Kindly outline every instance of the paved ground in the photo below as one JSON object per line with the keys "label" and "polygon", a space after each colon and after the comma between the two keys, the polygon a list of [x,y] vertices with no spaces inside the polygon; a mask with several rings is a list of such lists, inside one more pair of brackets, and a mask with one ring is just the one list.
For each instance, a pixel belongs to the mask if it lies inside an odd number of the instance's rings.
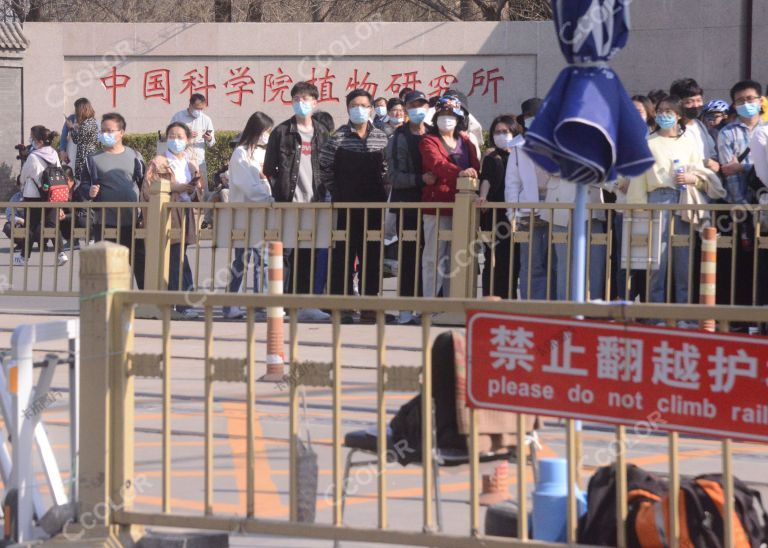
{"label": "paved ground", "polygon": [[[201,515],[203,510],[203,322],[195,321],[173,323],[172,362],[172,505],[174,513]],[[286,519],[288,510],[288,392],[273,384],[258,383],[256,403],[256,516],[265,518]],[[245,385],[218,383],[215,389],[215,513],[245,514]],[[343,431],[365,428],[375,421],[375,332],[373,326],[343,326]],[[158,380],[139,379],[136,384],[136,475],[143,477],[145,487],[135,500],[139,509],[159,513],[161,476],[161,387]],[[311,388],[308,392],[307,424],[319,459],[318,523],[330,523],[332,502],[323,495],[331,484],[331,391]],[[421,468],[390,465],[387,472],[391,528],[416,531],[421,529]],[[23,299],[3,297],[0,315],[0,349],[9,348],[11,331],[19,324],[54,320],[78,307],[73,299]],[[445,531],[462,536],[469,531],[468,470],[466,466],[441,471]],[[344,519],[349,526],[376,527],[376,483],[371,472],[365,468],[352,482],[359,492],[350,499]],[[54,385],[63,395],[45,412],[44,420],[67,478],[68,423],[66,377],[58,373]],[[720,445],[714,441],[683,438],[680,444],[681,469],[687,474],[720,471]],[[420,327],[393,327],[388,329],[387,361],[391,364],[417,366],[420,362]],[[751,444],[734,444],[736,475],[761,487],[768,476],[768,447]],[[666,437],[660,436],[630,437],[630,460],[648,469],[664,473],[668,468]],[[300,359],[330,361],[330,326],[305,324],[300,327]],[[216,321],[214,355],[221,357],[245,357],[245,323]],[[587,425],[583,437],[585,457],[585,479],[604,456],[612,429],[597,425]],[[160,322],[140,320],[135,322],[137,352],[160,352]],[[564,430],[558,420],[544,420],[542,456],[564,456]],[[231,536],[232,546],[331,546],[329,542]],[[265,323],[259,323],[256,330],[258,371],[264,371]],[[413,395],[395,392],[388,397],[387,410],[390,416]],[[47,351],[64,351],[64,345],[48,344],[39,349],[41,356]],[[483,465],[486,474],[494,465]],[[443,330],[435,327],[434,336]]]}

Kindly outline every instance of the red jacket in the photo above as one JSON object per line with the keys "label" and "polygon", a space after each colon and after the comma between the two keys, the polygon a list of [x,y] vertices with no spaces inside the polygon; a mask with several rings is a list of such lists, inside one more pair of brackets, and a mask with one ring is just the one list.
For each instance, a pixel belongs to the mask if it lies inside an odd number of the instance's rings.
{"label": "red jacket", "polygon": [[[420,141],[420,150],[422,158],[423,173],[433,173],[437,179],[434,185],[425,185],[422,190],[422,202],[435,202],[450,203],[454,202],[457,191],[457,179],[462,169],[450,159],[449,154],[438,135],[428,134]],[[471,167],[475,168],[479,172],[480,166],[476,147],[465,134],[461,132],[460,137],[464,144],[468,148]],[[452,209],[440,209],[440,216],[452,216]],[[424,209],[423,214],[435,214],[436,210],[428,210]]]}

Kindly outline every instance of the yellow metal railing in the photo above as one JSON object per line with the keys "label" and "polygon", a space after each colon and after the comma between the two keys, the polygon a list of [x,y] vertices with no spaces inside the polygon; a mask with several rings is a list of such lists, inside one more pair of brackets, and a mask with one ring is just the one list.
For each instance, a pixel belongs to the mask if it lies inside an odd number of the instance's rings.
{"label": "yellow metal railing", "polygon": [[[171,459],[170,426],[173,360],[170,307],[183,303],[183,297],[175,292],[129,291],[127,249],[102,244],[84,253],[81,305],[83,355],[81,414],[84,418],[80,483],[81,509],[106,504],[134,480],[134,384],[136,376],[154,378],[162,384],[162,462],[161,513],[136,511],[129,498],[117,508],[106,507],[99,531],[106,535],[130,534],[133,525],[176,527],[363,542],[378,542],[408,546],[546,546],[529,541],[525,515],[528,494],[523,417],[518,418],[517,498],[519,507],[517,543],[480,535],[478,496],[479,459],[476,411],[470,410],[469,457],[469,526],[465,536],[448,535],[434,531],[431,459],[422,458],[422,531],[393,530],[388,519],[386,452],[386,378],[389,373],[385,353],[388,336],[385,313],[406,308],[422,314],[421,349],[422,434],[423,454],[428,456],[433,450],[431,380],[433,374],[431,341],[435,332],[430,319],[434,313],[461,315],[474,308],[541,316],[579,316],[623,322],[651,319],[700,321],[715,318],[724,331],[732,321],[768,322],[768,308],[727,306],[714,309],[694,305],[640,304],[612,306],[563,302],[488,301],[480,303],[472,299],[427,299],[282,296],[214,294],[202,294],[198,305],[204,310],[205,378],[200,394],[204,399],[204,511],[197,515],[177,513],[171,503]],[[341,312],[354,308],[375,313],[377,430],[378,435],[377,528],[344,527],[341,515],[343,434],[341,420],[342,387],[344,382]],[[289,423],[286,435],[290,448],[290,510],[287,522],[260,518],[255,512],[254,463],[255,352],[254,317],[256,308],[284,306],[290,317]],[[333,476],[331,487],[332,515],[330,524],[297,523],[298,487],[296,481],[299,392],[300,385],[323,386],[331,389],[332,452]],[[222,380],[244,382],[247,425],[246,462],[247,480],[246,507],[244,516],[218,515],[213,510],[213,384]],[[298,327],[296,311],[308,305],[332,311],[330,363],[302,372],[299,345],[303,336]],[[244,359],[227,359],[214,357],[213,309],[225,306],[244,306],[248,312]],[[163,311],[159,332],[162,338],[160,354],[139,354],[133,343],[134,309],[149,304]],[[576,538],[576,500],[574,490],[581,468],[577,455],[578,435],[571,419],[566,422],[566,451],[569,482],[567,539],[573,544]],[[723,472],[726,478],[725,546],[732,546],[734,498],[733,484],[732,441],[722,441]],[[626,518],[626,429],[622,426],[616,428],[617,506],[619,519]],[[670,484],[674,488],[679,480],[678,437],[669,435]],[[674,546],[679,529],[677,493],[672,489],[670,523]],[[618,527],[617,546],[627,546],[623,526]]]}

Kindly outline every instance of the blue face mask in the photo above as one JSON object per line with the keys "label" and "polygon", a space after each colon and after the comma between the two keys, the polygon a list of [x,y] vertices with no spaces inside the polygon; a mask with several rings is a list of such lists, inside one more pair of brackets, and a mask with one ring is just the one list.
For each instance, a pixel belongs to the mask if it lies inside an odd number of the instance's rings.
{"label": "blue face mask", "polygon": [[293,109],[295,114],[300,117],[307,117],[311,114],[313,109],[311,104],[306,102],[300,101],[294,101],[293,104]]}
{"label": "blue face mask", "polygon": [[737,106],[736,109],[738,115],[743,118],[751,118],[759,114],[761,109],[761,106],[759,102],[755,103],[746,103],[742,105]]}
{"label": "blue face mask", "polygon": [[376,107],[375,110],[376,114],[380,117],[383,117],[387,115],[387,111],[386,107]]}
{"label": "blue face mask", "polygon": [[417,124],[421,124],[426,118],[428,112],[427,108],[423,107],[413,108],[408,110],[408,114],[410,121]]}
{"label": "blue face mask", "polygon": [[350,121],[355,125],[359,125],[369,121],[370,117],[370,107],[357,106],[359,107],[351,107],[349,110]]}
{"label": "blue face mask", "polygon": [[662,129],[669,129],[677,124],[677,119],[674,115],[670,115],[659,114],[655,118],[657,125]]}
{"label": "blue face mask", "polygon": [[187,146],[186,142],[181,139],[170,139],[167,143],[167,147],[170,152],[177,154],[185,150]]}
{"label": "blue face mask", "polygon": [[115,146],[117,141],[115,135],[112,133],[101,132],[98,138],[103,147],[107,148],[111,148]]}

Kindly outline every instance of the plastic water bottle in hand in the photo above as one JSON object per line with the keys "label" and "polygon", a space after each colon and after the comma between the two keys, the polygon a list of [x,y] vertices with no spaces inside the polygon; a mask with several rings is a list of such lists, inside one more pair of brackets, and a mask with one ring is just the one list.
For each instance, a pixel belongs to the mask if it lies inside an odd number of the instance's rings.
{"label": "plastic water bottle in hand", "polygon": [[680,160],[679,159],[675,159],[674,161],[673,159],[673,169],[675,174],[683,174],[685,173],[685,169]]}

